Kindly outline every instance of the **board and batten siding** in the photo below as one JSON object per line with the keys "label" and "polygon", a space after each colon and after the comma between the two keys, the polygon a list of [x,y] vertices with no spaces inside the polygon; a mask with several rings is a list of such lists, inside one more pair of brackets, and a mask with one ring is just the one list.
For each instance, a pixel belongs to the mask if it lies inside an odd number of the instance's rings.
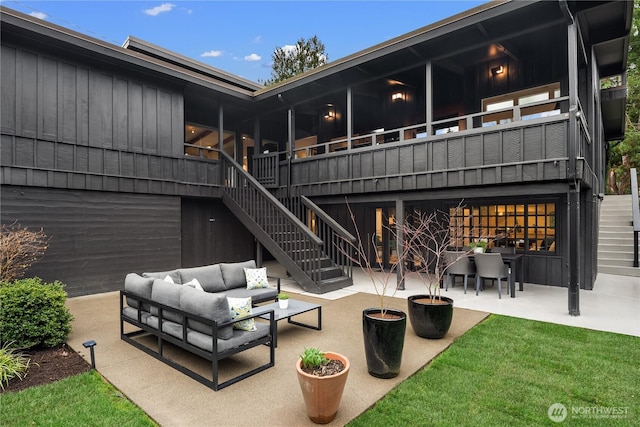
{"label": "board and batten siding", "polygon": [[163,271],[181,267],[181,197],[175,197],[89,191],[75,191],[33,187],[2,186],[2,224],[9,224],[17,220],[20,225],[35,230],[42,228],[50,240],[45,256],[28,270],[28,277],[37,276],[48,282],[58,280],[65,284],[65,289],[70,297],[118,290],[122,289],[125,276],[128,272]]}
{"label": "board and batten siding", "polygon": [[113,149],[158,155],[175,156],[183,153],[184,133],[184,101],[181,93],[139,82],[126,77],[107,73],[97,68],[76,64],[6,45],[2,45],[0,62],[1,66],[1,104],[2,112],[0,122],[2,133],[29,138],[63,142],[92,147]]}

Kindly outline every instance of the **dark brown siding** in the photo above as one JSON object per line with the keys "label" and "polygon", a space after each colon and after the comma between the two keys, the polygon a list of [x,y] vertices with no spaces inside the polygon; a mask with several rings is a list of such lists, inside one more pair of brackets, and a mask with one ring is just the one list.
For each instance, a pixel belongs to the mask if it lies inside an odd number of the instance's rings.
{"label": "dark brown siding", "polygon": [[122,288],[125,275],[130,272],[157,271],[180,267],[181,255],[180,218],[181,206],[179,197],[164,197],[108,192],[73,191],[27,187],[2,186],[2,223],[10,223],[17,220],[22,226],[35,229],[43,228],[45,233],[51,238],[49,247],[44,258],[29,270],[27,276],[37,276],[46,281],[59,280],[65,284],[69,295],[74,296],[118,290]]}
{"label": "dark brown siding", "polygon": [[160,155],[181,155],[183,151],[184,113],[183,95],[176,91],[137,82],[125,77],[106,73],[99,69],[95,69],[50,57],[41,52],[33,52],[3,45],[0,60],[2,67],[2,132],[25,137],[87,145],[91,147],[125,150]]}
{"label": "dark brown siding", "polygon": [[182,267],[191,267],[221,262],[234,262],[255,259],[255,247],[254,238],[251,234],[242,224],[224,205],[221,200],[191,199],[182,199]]}

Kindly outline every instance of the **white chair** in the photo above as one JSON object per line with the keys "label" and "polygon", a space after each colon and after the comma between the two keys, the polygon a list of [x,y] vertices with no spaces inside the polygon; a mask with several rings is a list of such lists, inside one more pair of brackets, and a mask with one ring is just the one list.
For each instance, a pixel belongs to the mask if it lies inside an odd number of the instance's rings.
{"label": "white chair", "polygon": [[445,290],[448,291],[449,283],[453,277],[452,288],[455,284],[455,276],[463,276],[464,292],[466,295],[468,280],[469,276],[475,275],[476,271],[475,267],[465,252],[446,251],[444,255],[444,261],[446,266],[446,285]]}
{"label": "white chair", "polygon": [[507,279],[507,294],[509,294],[509,289],[510,275],[508,266],[504,264],[501,253],[477,253],[474,257],[476,272],[476,295],[478,295],[479,288],[483,279],[493,279],[497,280],[499,297],[501,300],[501,279]]}

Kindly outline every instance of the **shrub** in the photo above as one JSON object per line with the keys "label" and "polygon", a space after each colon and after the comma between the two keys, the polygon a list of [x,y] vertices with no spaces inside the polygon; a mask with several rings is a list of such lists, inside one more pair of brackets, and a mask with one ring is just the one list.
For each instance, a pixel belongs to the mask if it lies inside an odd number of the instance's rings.
{"label": "shrub", "polygon": [[39,231],[31,231],[26,228],[21,227],[17,222],[10,224],[2,224],[0,228],[0,282],[7,282],[22,278],[29,267],[40,259],[44,254],[48,246],[49,239],[45,234],[41,228]]}
{"label": "shrub", "polygon": [[11,342],[17,348],[25,349],[38,346],[53,347],[64,343],[71,330],[71,324],[73,317],[65,305],[67,295],[61,282],[44,283],[38,278],[29,278],[7,283],[0,287],[0,344]]}
{"label": "shrub", "polygon": [[7,385],[10,379],[17,377],[23,380],[30,363],[30,359],[21,353],[14,350],[10,349],[8,344],[6,344],[0,348],[0,387],[3,391],[6,384]]}

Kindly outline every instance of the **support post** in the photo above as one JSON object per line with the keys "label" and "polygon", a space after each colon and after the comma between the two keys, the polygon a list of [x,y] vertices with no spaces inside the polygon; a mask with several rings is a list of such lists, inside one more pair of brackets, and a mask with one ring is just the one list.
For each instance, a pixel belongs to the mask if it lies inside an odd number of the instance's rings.
{"label": "support post", "polygon": [[397,262],[397,290],[405,290],[404,268],[405,260],[403,255],[404,253],[404,231],[403,233],[405,216],[404,211],[404,202],[400,199],[396,199],[396,216],[395,220],[396,232],[396,250],[398,259]]}
{"label": "support post", "polygon": [[579,300],[581,259],[581,243],[582,241],[580,233],[581,216],[580,207],[580,184],[576,181],[571,186],[568,196],[568,216],[567,220],[568,226],[568,239],[569,243],[568,248],[568,268],[569,272],[568,295],[568,309],[571,316],[580,316]]}

